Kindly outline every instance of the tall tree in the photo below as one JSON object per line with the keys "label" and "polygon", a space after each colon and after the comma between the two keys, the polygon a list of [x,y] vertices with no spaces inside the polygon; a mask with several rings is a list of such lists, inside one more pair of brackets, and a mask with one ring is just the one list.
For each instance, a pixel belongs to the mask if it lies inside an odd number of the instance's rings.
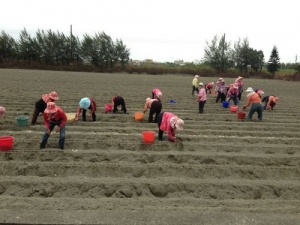
{"label": "tall tree", "polygon": [[275,75],[275,71],[276,73],[280,68],[280,60],[278,51],[276,46],[274,46],[271,53],[270,58],[268,62],[267,69],[270,73],[272,73],[274,79]]}
{"label": "tall tree", "polygon": [[226,42],[225,37],[225,33],[220,39],[220,41],[217,35],[215,36],[214,37],[210,45],[207,41],[206,43],[206,47],[204,51],[204,62],[206,63],[218,72],[225,72],[231,65],[232,67],[232,62],[230,56],[231,54],[230,43]]}

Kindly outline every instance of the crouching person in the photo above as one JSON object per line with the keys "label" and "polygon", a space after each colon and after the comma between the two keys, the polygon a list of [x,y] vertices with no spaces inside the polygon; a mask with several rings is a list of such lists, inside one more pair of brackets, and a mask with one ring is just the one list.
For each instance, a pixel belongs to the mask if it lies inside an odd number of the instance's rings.
{"label": "crouching person", "polygon": [[[143,113],[146,113],[149,108],[150,110],[148,120],[149,123],[157,123],[157,118],[160,112],[161,112],[162,106],[161,102],[157,99],[155,99],[147,98],[145,103]],[[153,120],[153,116],[155,113],[154,122]]]}
{"label": "crouching person", "polygon": [[74,121],[78,121],[80,115],[82,110],[82,121],[86,121],[86,113],[89,108],[90,112],[90,113],[88,117],[91,118],[92,116],[92,120],[95,121],[96,121],[96,112],[97,106],[95,100],[93,98],[83,97],[79,102],[79,109],[78,107],[77,112]]}
{"label": "crouching person", "polygon": [[178,131],[182,131],[183,129],[184,121],[175,115],[169,112],[161,112],[158,116],[158,120],[159,136],[159,140],[162,140],[163,138],[163,133],[166,132],[167,132],[169,141],[174,142],[177,140],[175,136],[175,132]]}
{"label": "crouching person", "polygon": [[123,97],[119,96],[115,96],[114,98],[113,96],[112,103],[113,109],[113,113],[116,113],[118,110],[118,108],[116,107],[121,106],[121,110],[122,112],[123,110],[124,114],[128,114],[127,111],[125,101]]}
{"label": "crouching person", "polygon": [[47,107],[44,112],[44,122],[46,130],[43,136],[42,141],[40,145],[40,149],[44,149],[45,147],[49,137],[55,126],[57,126],[56,130],[57,134],[59,131],[59,147],[60,149],[64,149],[65,137],[65,127],[67,120],[66,113],[65,115],[64,111],[53,102],[47,102]]}

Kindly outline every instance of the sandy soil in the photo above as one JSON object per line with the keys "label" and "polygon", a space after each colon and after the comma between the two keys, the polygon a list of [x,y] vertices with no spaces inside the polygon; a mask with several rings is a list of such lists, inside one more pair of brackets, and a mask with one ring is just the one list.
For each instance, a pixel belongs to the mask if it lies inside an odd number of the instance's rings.
{"label": "sandy soil", "polygon": [[[191,84],[193,76],[182,76],[166,75],[162,76],[115,74],[83,73],[0,69],[1,82],[0,105],[6,107],[7,113],[0,121],[0,135],[14,135],[14,149],[8,152],[0,152],[0,223],[47,224],[294,224],[300,224],[300,167],[299,138],[300,106],[297,94],[300,86],[300,82],[290,82],[271,80],[244,79],[245,87],[261,88],[268,94],[276,94],[281,99],[274,111],[265,111],[262,122],[239,121],[236,113],[232,113],[220,103],[215,103],[215,96],[209,95],[204,114],[197,114],[197,103],[191,93]],[[36,126],[17,127],[16,115],[29,115],[30,122],[34,104],[42,95],[54,90],[58,91],[60,100],[56,103],[69,113],[76,112],[79,99],[83,97],[94,97],[98,105],[96,122],[68,122],[67,126],[65,150],[58,150],[58,134],[52,134],[45,150],[40,150],[39,146],[44,130],[41,116]],[[144,144],[141,133],[145,130],[157,131],[157,124],[147,124],[148,111],[142,123],[134,120],[134,113],[143,109],[144,102],[155,86],[163,91],[163,110],[175,113],[185,121],[184,131],[176,133],[182,141],[175,143],[168,142],[165,134],[164,141],[155,140],[154,144]],[[105,113],[104,107],[116,93],[125,98],[129,114],[117,114]],[[199,78],[203,82],[215,81],[215,78]],[[245,94],[239,106],[244,105],[246,100]],[[174,99],[177,103],[171,104],[169,99]],[[228,83],[233,83],[233,79],[227,79]]]}

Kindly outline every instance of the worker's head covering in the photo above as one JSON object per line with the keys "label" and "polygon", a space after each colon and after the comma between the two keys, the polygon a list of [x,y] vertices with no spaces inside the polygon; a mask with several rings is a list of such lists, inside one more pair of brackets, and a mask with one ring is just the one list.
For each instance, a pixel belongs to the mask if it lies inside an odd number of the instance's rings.
{"label": "worker's head covering", "polygon": [[48,102],[47,105],[46,110],[45,108],[44,113],[48,114],[52,114],[57,112],[58,108],[56,104],[53,102]]}
{"label": "worker's head covering", "polygon": [[195,75],[195,78],[199,78],[199,75]]}
{"label": "worker's head covering", "polygon": [[160,92],[159,91],[156,95],[157,98],[161,99],[162,97],[162,93]]}
{"label": "worker's head covering", "polygon": [[51,91],[53,92],[49,93],[49,98],[53,100],[54,101],[59,100],[58,95],[59,94],[55,91]]}
{"label": "worker's head covering", "polygon": [[278,97],[275,97],[273,100],[274,103],[277,103],[279,99]]}
{"label": "worker's head covering", "polygon": [[254,92],[253,88],[252,87],[248,87],[246,91],[244,92],[249,93]]}
{"label": "worker's head covering", "polygon": [[90,107],[91,101],[88,97],[84,97],[86,98],[82,98],[79,102],[80,109],[81,108],[82,108],[86,110]]}
{"label": "worker's head covering", "polygon": [[183,130],[184,121],[181,119],[175,116],[174,116],[170,118],[170,124],[172,128],[177,130],[179,131]]}

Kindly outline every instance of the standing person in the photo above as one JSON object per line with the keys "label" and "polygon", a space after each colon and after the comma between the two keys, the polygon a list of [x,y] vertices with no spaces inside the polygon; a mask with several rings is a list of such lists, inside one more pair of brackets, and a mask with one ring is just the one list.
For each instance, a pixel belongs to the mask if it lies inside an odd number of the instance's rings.
{"label": "standing person", "polygon": [[221,99],[221,103],[223,103],[226,99],[227,91],[227,87],[225,83],[225,81],[223,78],[218,84],[216,88],[217,94],[216,102],[217,104],[220,99]]}
{"label": "standing person", "polygon": [[175,132],[178,131],[182,131],[183,129],[184,121],[175,115],[169,112],[161,112],[158,116],[158,120],[159,136],[159,140],[163,141],[163,133],[166,132],[167,132],[169,141],[174,142],[177,140],[175,136]]}
{"label": "standing person", "polygon": [[85,97],[79,101],[79,107],[78,107],[76,115],[74,121],[78,121],[80,115],[82,110],[82,121],[86,121],[86,113],[89,108],[90,111],[89,118],[92,117],[92,120],[95,121],[96,121],[96,113],[97,106],[95,100],[93,98]]}
{"label": "standing person", "polygon": [[235,81],[235,82],[238,86],[238,95],[237,97],[239,102],[241,99],[241,98],[243,91],[243,85],[244,85],[243,81],[243,77],[239,76],[238,77]]}
{"label": "standing person", "polygon": [[214,84],[214,82],[211,82],[205,85],[206,93],[209,92],[209,94],[211,94]]}
{"label": "standing person", "polygon": [[[150,110],[148,120],[149,123],[157,123],[157,118],[160,112],[161,112],[162,106],[161,102],[157,99],[155,99],[147,98],[145,103],[143,113],[146,113],[149,108]],[[154,113],[155,115],[154,121],[153,122],[153,117]]]}
{"label": "standing person", "polygon": [[45,108],[46,109],[48,101],[49,102],[53,102],[59,100],[58,95],[59,94],[55,91],[50,92],[52,93],[42,95],[41,99],[40,99],[35,103],[35,107],[32,118],[31,123],[31,125],[35,125],[38,117],[40,113],[44,113]]}
{"label": "standing person", "polygon": [[162,92],[160,91],[161,90],[156,88],[152,90],[152,99],[158,99],[160,102],[162,97]]}
{"label": "standing person", "polygon": [[195,75],[192,81],[192,94],[193,96],[195,91],[196,91],[198,95],[199,92],[198,87],[198,81],[199,75]]}
{"label": "standing person", "polygon": [[201,81],[199,84],[199,92],[197,96],[197,100],[199,103],[199,105],[198,112],[202,114],[203,112],[204,106],[206,102],[206,91],[204,87],[204,85]]}
{"label": "standing person", "polygon": [[5,107],[1,106],[0,107],[0,118],[4,117],[4,116],[6,112],[6,111]]}
{"label": "standing person", "polygon": [[230,100],[233,100],[234,101],[234,105],[237,105],[238,100],[237,97],[239,92],[238,91],[238,85],[236,84],[232,84],[232,86],[231,84],[227,93],[228,102],[230,102]]}
{"label": "standing person", "polygon": [[43,136],[42,141],[40,144],[40,149],[44,149],[49,137],[55,126],[57,126],[56,132],[58,133],[59,132],[60,133],[59,138],[59,148],[63,150],[64,149],[65,139],[65,126],[67,121],[67,117],[63,110],[59,107],[53,102],[48,102],[46,108],[44,112],[44,123],[46,130]]}
{"label": "standing person", "polygon": [[260,121],[262,120],[263,112],[262,114],[263,110],[261,103],[261,100],[258,94],[250,87],[248,87],[247,91],[246,89],[247,97],[247,101],[245,106],[243,106],[243,109],[245,109],[249,106],[251,105],[251,107],[248,113],[248,119],[251,121],[254,113],[257,112],[258,116],[258,120]]}
{"label": "standing person", "polygon": [[273,110],[275,107],[279,99],[279,98],[273,95],[269,95],[271,96],[265,96],[262,101],[264,104],[263,109],[266,110],[266,109],[269,110]]}
{"label": "standing person", "polygon": [[113,113],[116,113],[118,111],[117,107],[121,105],[121,111],[123,111],[125,115],[126,113],[127,115],[127,111],[125,101],[123,97],[119,96],[116,96],[112,99]]}

